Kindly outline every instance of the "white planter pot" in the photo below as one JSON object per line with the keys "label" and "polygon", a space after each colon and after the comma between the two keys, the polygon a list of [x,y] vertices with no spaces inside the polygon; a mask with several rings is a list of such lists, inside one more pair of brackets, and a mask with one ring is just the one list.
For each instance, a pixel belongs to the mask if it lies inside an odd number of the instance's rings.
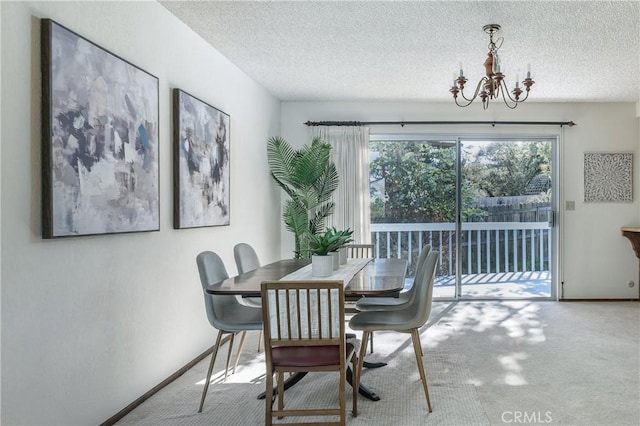
{"label": "white planter pot", "polygon": [[343,247],[339,249],[340,266],[341,265],[345,265],[347,262],[347,248],[345,247]]}
{"label": "white planter pot", "polygon": [[337,271],[339,269],[340,263],[339,252],[335,251],[337,252],[331,252],[330,255],[332,256],[333,266],[332,265],[333,271]]}
{"label": "white planter pot", "polygon": [[312,255],[312,276],[317,277],[325,277],[330,276],[333,272],[333,257],[330,255],[323,256],[317,255]]}

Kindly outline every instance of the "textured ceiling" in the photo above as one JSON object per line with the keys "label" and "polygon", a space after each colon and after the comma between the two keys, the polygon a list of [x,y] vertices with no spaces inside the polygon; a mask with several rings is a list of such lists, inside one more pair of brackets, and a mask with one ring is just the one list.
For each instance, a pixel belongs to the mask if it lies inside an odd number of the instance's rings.
{"label": "textured ceiling", "polygon": [[488,37],[482,30],[483,25],[493,23],[501,24],[504,42],[500,50],[503,70],[511,87],[517,73],[522,81],[528,63],[535,81],[529,101],[640,101],[640,0],[629,1],[416,1],[349,1],[345,2],[319,1],[272,2],[268,1],[161,1],[164,6],[241,69],[283,101],[373,100],[449,101],[453,74],[462,62],[467,77],[474,86],[483,74],[483,63],[486,57]]}

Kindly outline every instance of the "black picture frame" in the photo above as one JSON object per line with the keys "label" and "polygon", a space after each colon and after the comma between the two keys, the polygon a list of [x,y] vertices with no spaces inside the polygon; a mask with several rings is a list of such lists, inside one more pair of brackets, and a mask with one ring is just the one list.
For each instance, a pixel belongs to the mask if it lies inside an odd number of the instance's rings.
{"label": "black picture frame", "polygon": [[230,225],[230,116],[222,111],[180,89],[174,88],[173,93],[174,173],[174,228],[179,229]]}
{"label": "black picture frame", "polygon": [[43,19],[41,23],[42,73],[42,234],[45,239],[74,236],[153,231],[160,230],[159,191],[159,91],[158,78],[50,19]]}

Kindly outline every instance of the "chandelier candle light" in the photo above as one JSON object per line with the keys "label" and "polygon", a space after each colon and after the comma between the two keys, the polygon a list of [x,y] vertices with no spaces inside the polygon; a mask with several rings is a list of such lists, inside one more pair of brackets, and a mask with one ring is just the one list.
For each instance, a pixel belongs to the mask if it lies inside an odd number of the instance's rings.
{"label": "chandelier candle light", "polygon": [[[467,99],[463,91],[467,80],[464,75],[462,65],[460,65],[459,76],[454,75],[453,84],[450,90],[457,105],[461,107],[465,107],[469,105],[479,96],[483,104],[483,109],[487,109],[491,100],[497,99],[501,96],[505,104],[511,109],[515,109],[519,103],[524,102],[528,97],[530,89],[534,82],[531,78],[530,66],[527,64],[527,69],[526,78],[521,82],[526,92],[524,98],[520,98],[523,92],[517,74],[516,79],[515,88],[510,92],[504,80],[505,76],[501,71],[501,63],[498,53],[503,41],[502,37],[498,39],[498,45],[494,42],[493,37],[494,33],[500,30],[501,26],[497,24],[488,24],[483,27],[484,31],[489,34],[490,40],[488,46],[489,50],[487,58],[484,63],[486,75],[479,81],[472,97]],[[458,98],[459,93],[466,103],[460,103]]]}

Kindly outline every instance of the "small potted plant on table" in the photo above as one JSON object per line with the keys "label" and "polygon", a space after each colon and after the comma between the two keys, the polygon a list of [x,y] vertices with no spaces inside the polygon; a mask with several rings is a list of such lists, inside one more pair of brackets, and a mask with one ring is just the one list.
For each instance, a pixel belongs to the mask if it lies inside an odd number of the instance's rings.
{"label": "small potted plant on table", "polygon": [[339,256],[339,264],[342,265],[346,264],[347,260],[347,254],[345,246],[353,241],[352,237],[353,231],[348,228],[344,230],[337,231],[336,228],[331,228],[332,232],[338,237],[340,241],[340,245],[337,250],[339,253],[338,258]]}
{"label": "small potted plant on table", "polygon": [[[346,255],[345,262],[341,262],[339,250],[352,241],[351,237],[354,232],[349,229],[339,231],[334,227],[326,230],[323,234],[310,236],[309,246],[312,254],[312,275],[318,277],[323,277],[331,275],[332,271],[337,270],[340,264],[346,263]],[[323,266],[331,264],[331,271],[328,266]]]}
{"label": "small potted plant on table", "polygon": [[325,277],[331,275],[334,269],[333,266],[333,256],[329,253],[337,251],[344,243],[342,236],[337,234],[331,229],[327,229],[322,235],[309,235],[309,248],[312,255],[312,275],[315,277]]}

